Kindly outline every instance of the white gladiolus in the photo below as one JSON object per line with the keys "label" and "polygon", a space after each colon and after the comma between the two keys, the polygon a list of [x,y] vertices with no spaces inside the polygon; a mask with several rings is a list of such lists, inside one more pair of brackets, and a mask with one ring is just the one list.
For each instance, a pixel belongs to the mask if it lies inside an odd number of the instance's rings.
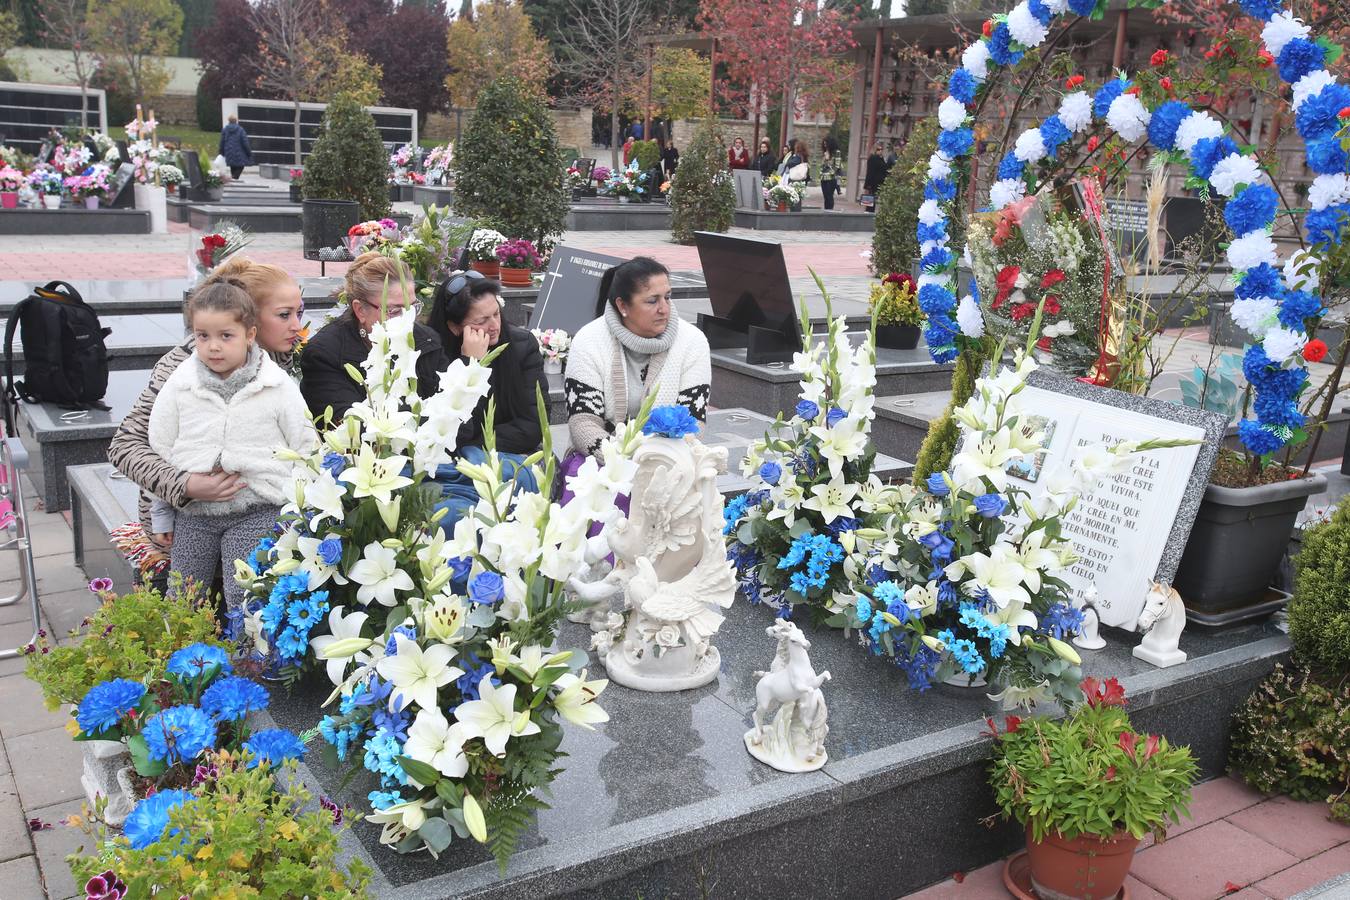
{"label": "white gladiolus", "polygon": [[918,210],[918,221],[922,224],[931,225],[943,221],[946,217],[942,211],[937,200],[929,199],[922,202]]}
{"label": "white gladiolus", "polygon": [[1118,134],[1127,141],[1136,142],[1146,134],[1151,115],[1136,95],[1130,94],[1122,94],[1111,103],[1107,115],[1107,123]]}
{"label": "white gladiolus", "polygon": [[1323,174],[1317,176],[1313,181],[1309,189],[1308,197],[1310,206],[1313,210],[1321,210],[1334,205],[1350,202],[1350,175],[1342,174]]}
{"label": "white gladiolus", "polygon": [[1216,192],[1225,197],[1232,197],[1239,185],[1251,185],[1264,180],[1264,176],[1258,164],[1253,158],[1234,152],[1216,164],[1210,175],[1210,182]]}
{"label": "white gladiolus", "polygon": [[1192,113],[1180,122],[1176,134],[1176,146],[1189,156],[1196,143],[1202,139],[1209,138],[1217,138],[1223,135],[1224,131],[1223,125],[1207,113],[1202,111]]}
{"label": "white gladiolus", "polygon": [[1288,359],[1300,353],[1307,342],[1308,338],[1304,332],[1291,330],[1277,325],[1266,332],[1262,342],[1266,353],[1273,362],[1282,363]]}
{"label": "white gladiolus", "polygon": [[1335,82],[1335,77],[1328,70],[1320,68],[1304,76],[1293,85],[1293,93],[1292,106],[1296,112],[1307,99],[1321,92],[1323,88]]}
{"label": "white gladiolus", "polygon": [[1061,121],[1072,133],[1079,133],[1090,125],[1092,120],[1092,101],[1087,92],[1079,91],[1067,95],[1062,99],[1058,112]]}
{"label": "white gladiolus", "polygon": [[1000,210],[1022,199],[1025,194],[1025,183],[1019,179],[1005,179],[995,182],[990,188],[990,204],[996,210]]}
{"label": "white gladiolus", "polygon": [[965,105],[955,98],[948,95],[939,105],[938,114],[939,124],[943,130],[953,130],[961,127],[969,114]]}
{"label": "white gladiolus", "polygon": [[1231,315],[1235,323],[1252,335],[1257,336],[1264,334],[1277,319],[1278,311],[1276,301],[1268,296],[1248,299],[1236,299],[1231,307]]}
{"label": "white gladiolus", "polygon": [[982,313],[972,295],[967,294],[960,300],[956,313],[957,322],[963,335],[973,338],[978,338],[984,336],[984,325]]}
{"label": "white gladiolus", "polygon": [[1266,25],[1262,31],[1262,38],[1266,49],[1272,56],[1277,57],[1289,42],[1297,38],[1306,39],[1310,33],[1309,27],[1299,20],[1291,12],[1285,11],[1276,14]]}
{"label": "white gladiolus", "polygon": [[1277,251],[1270,234],[1264,231],[1254,231],[1233,240],[1227,251],[1227,258],[1234,271],[1241,272],[1264,263],[1275,265],[1277,261]]}
{"label": "white gladiolus", "polygon": [[1048,27],[1044,25],[1031,13],[1028,3],[1023,0],[1008,15],[1007,23],[1010,34],[1018,42],[1029,48],[1037,47],[1044,41],[1048,33]]}
{"label": "white gladiolus", "polygon": [[1283,270],[1285,281],[1291,289],[1317,293],[1320,281],[1318,271],[1321,261],[1315,254],[1301,249],[1294,251],[1284,265]]}
{"label": "white gladiolus", "polygon": [[987,75],[987,64],[990,56],[987,43],[982,40],[976,40],[965,48],[962,54],[962,67],[968,71],[977,81],[983,81]]}
{"label": "white gladiolus", "polygon": [[1013,152],[1016,159],[1027,163],[1034,163],[1045,157],[1047,153],[1044,143],[1038,128],[1032,128],[1023,132],[1016,140]]}

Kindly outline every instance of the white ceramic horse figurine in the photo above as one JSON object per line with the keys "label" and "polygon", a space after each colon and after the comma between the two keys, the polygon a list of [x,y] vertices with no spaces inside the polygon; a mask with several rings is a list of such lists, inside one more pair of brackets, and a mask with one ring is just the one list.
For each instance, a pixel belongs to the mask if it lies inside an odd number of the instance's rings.
{"label": "white ceramic horse figurine", "polygon": [[[793,772],[815,771],[827,762],[824,740],[828,732],[827,718],[828,712],[820,687],[832,677],[828,671],[815,674],[807,653],[810,643],[794,623],[778,619],[765,633],[777,639],[776,655],[769,672],[755,672],[759,680],[756,686],[756,707],[753,714],[754,727],[744,735],[747,750],[759,760],[782,771]],[[766,719],[776,706],[777,710],[771,725],[766,726]]]}
{"label": "white ceramic horse figurine", "polygon": [[1186,623],[1185,607],[1180,594],[1168,584],[1151,581],[1151,586],[1137,624],[1138,630],[1146,632],[1139,644],[1133,650],[1133,656],[1159,667],[1167,667],[1187,661],[1187,654],[1178,648],[1179,640]]}

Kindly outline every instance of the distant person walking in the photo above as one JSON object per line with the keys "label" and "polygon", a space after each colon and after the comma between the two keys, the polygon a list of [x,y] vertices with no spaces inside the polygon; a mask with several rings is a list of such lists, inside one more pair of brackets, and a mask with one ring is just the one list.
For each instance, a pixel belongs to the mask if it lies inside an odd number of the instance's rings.
{"label": "distant person walking", "polygon": [[819,170],[824,209],[829,210],[834,209],[834,196],[839,190],[839,181],[841,165],[838,144],[833,137],[827,135],[822,141],[822,157]]}
{"label": "distant person walking", "polygon": [[872,152],[866,160],[863,190],[861,201],[865,211],[875,212],[876,197],[889,171],[885,161],[884,150],[882,141],[877,141],[874,145]]}
{"label": "distant person walking", "polygon": [[247,132],[238,122],[237,115],[230,115],[228,121],[221,133],[218,153],[224,157],[233,179],[238,181],[245,167],[254,165],[254,161]]}

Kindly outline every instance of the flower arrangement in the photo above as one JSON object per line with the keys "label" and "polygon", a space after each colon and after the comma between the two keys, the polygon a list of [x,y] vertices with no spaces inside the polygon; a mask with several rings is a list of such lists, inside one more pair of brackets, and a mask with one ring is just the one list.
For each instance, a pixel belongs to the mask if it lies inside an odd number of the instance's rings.
{"label": "flower arrangement", "polygon": [[1079,702],[1067,717],[1060,719],[1037,717],[1026,721],[1010,716],[1002,733],[989,721],[995,740],[990,782],[1003,815],[1025,826],[1036,843],[1054,834],[1070,840],[1082,834],[1108,838],[1123,832],[1137,839],[1151,832],[1160,840],[1164,839],[1168,822],[1179,823],[1189,804],[1191,784],[1198,768],[1188,747],[1171,747],[1162,735],[1140,734],[1133,728],[1125,709],[1125,691],[1115,678],[1087,678],[1077,688]]}
{"label": "flower arrangement", "polygon": [[200,245],[194,252],[194,264],[198,272],[204,275],[250,243],[252,239],[251,235],[240,226],[228,223],[217,232],[203,235],[200,240]]}
{"label": "flower arrangement", "polygon": [[447,183],[453,160],[453,144],[447,144],[433,148],[427,153],[423,167],[427,174],[427,183],[437,185]]}
{"label": "flower arrangement", "polygon": [[370,220],[356,224],[349,229],[347,237],[349,251],[354,256],[369,250],[376,250],[396,244],[400,238],[399,226],[395,220],[387,218],[376,220]]}
{"label": "flower arrangement", "polygon": [[87,897],[102,900],[157,896],[188,896],[206,883],[214,896],[366,898],[371,872],[358,859],[342,864],[339,849],[340,836],[360,818],[322,796],[316,808],[290,761],[280,767],[257,765],[258,754],[213,752],[196,767],[190,788],[162,790],[140,802],[128,819],[122,837],[104,827],[93,828],[83,815],[68,819],[95,840],[92,855],[72,855],[68,860],[77,883],[84,883]]}
{"label": "flower arrangement", "polygon": [[763,191],[763,198],[772,205],[777,205],[781,204],[794,205],[800,204],[804,198],[805,191],[804,186],[793,183],[774,173],[764,180]]}
{"label": "flower arrangement", "polygon": [[170,164],[166,164],[159,167],[159,174],[161,182],[168,187],[173,187],[182,183],[185,179],[185,174],[178,166]]}
{"label": "flower arrangement", "polygon": [[591,178],[592,183],[603,185],[607,183],[611,176],[612,172],[609,167],[601,165],[597,165],[592,169]]}
{"label": "flower arrangement", "polygon": [[506,240],[494,250],[496,258],[503,267],[535,270],[541,266],[543,261],[532,242],[525,239]]}
{"label": "flower arrangement", "polygon": [[51,164],[57,171],[65,176],[71,176],[79,174],[89,167],[93,160],[91,152],[83,143],[75,144],[69,144],[62,142],[54,147],[51,159]]}
{"label": "flower arrangement", "polygon": [[[159,168],[164,165],[175,164],[177,155],[172,151],[147,139],[133,140],[128,146],[128,150],[137,183],[153,185],[157,183]],[[209,173],[203,172],[204,180]]]}
{"label": "flower arrangement", "polygon": [[574,191],[584,189],[588,187],[591,179],[583,175],[576,165],[572,165],[565,171],[565,184],[567,188]]}
{"label": "flower arrangement", "polygon": [[0,144],[0,164],[14,168],[21,169],[25,167],[26,163],[30,161],[23,152],[16,148],[6,145]]}
{"label": "flower arrangement", "polygon": [[610,173],[604,183],[606,187],[607,193],[620,197],[639,197],[647,193],[647,187],[648,173],[640,171],[637,161],[635,160],[622,170]]}
{"label": "flower arrangement", "polygon": [[127,122],[124,128],[127,139],[134,141],[143,137],[148,140],[157,131],[158,121],[152,117],[142,118],[138,115],[137,119]]}
{"label": "flower arrangement", "polygon": [[[542,801],[532,795],[555,777],[562,718],[585,726],[607,718],[594,701],[606,682],[586,680],[583,655],[549,651],[565,608],[561,584],[581,564],[589,525],[616,516],[615,497],[631,488],[632,461],[646,412],[606,445],[603,466],[593,459],[569,483],[578,499],[563,508],[504,479],[490,428],[485,436],[486,463],[455,462],[484,499],[451,529],[441,527],[440,490],[429,480],[438,465],[451,461],[459,429],[489,391],[487,362],[457,360],[441,375],[437,393],[424,400],[416,393],[413,318],[404,315],[375,326],[363,370],[368,399],[353,406],[312,457],[297,459],[295,501],[285,508],[277,537],[264,539],[248,560],[236,563],[235,579],[250,592],[245,621],[233,629],[251,637],[259,654],[275,653],[287,675],[320,664],[336,687],[329,700],[338,704],[319,724],[329,763],[367,770],[372,781],[370,820],[383,826],[381,841],[404,853],[424,847],[438,855],[456,836],[486,842],[503,864]],[[539,484],[553,484],[556,463],[547,433],[542,451],[530,459]]]}
{"label": "flower arrangement", "polygon": [[37,193],[47,195],[61,195],[63,187],[63,180],[58,171],[44,165],[34,169],[28,176],[28,184]]}
{"label": "flower arrangement", "polygon": [[434,292],[436,285],[445,279],[453,268],[453,249],[456,243],[456,228],[448,214],[448,209],[430,206],[425,208],[421,219],[405,231],[403,238],[389,248],[411,269],[420,296],[428,297]]}
{"label": "flower arrangement", "polygon": [[411,144],[405,144],[397,149],[389,158],[389,183],[394,184],[400,184],[407,183],[409,170],[417,163],[418,148]]}
{"label": "flower arrangement", "polygon": [[6,163],[0,167],[0,191],[9,192],[18,192],[26,183],[26,179],[22,171]]}
{"label": "flower arrangement", "polygon": [[88,167],[80,174],[66,177],[63,182],[65,189],[71,197],[78,200],[93,197],[100,197],[106,194],[110,188],[108,181],[109,171],[106,165],[99,163]]}
{"label": "flower arrangement", "polygon": [[923,315],[917,303],[917,286],[913,278],[906,273],[889,273],[879,284],[872,287],[869,293],[869,306],[878,326],[920,326],[923,322]]}
{"label": "flower arrangement", "polygon": [[570,347],[571,339],[567,331],[560,328],[542,330],[536,329],[531,330],[538,343],[545,361],[551,363],[564,364]]}
{"label": "flower arrangement", "polygon": [[474,230],[466,246],[471,261],[486,262],[493,262],[497,260],[496,253],[497,248],[507,241],[506,236],[497,231],[489,228],[479,228]]}
{"label": "flower arrangement", "polygon": [[212,169],[207,169],[202,174],[204,189],[211,190],[223,187],[224,177],[222,173]]}

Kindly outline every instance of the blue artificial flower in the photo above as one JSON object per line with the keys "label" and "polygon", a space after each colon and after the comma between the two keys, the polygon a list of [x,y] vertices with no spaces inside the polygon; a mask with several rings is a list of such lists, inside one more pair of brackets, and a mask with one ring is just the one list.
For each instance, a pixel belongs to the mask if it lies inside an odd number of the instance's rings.
{"label": "blue artificial flower", "polygon": [[994,27],[987,43],[991,60],[1001,66],[1017,66],[1025,55],[1023,51],[1013,49],[1014,41],[1006,22],[998,22]]}
{"label": "blue artificial flower", "polygon": [[325,454],[321,463],[321,468],[326,471],[335,479],[344,471],[347,466],[347,462],[344,456],[332,451],[325,452]]}
{"label": "blue artificial flower", "polygon": [[482,572],[475,576],[470,582],[468,590],[469,597],[474,603],[490,605],[499,602],[504,596],[504,582],[499,574],[492,572]]}
{"label": "blue artificial flower", "polygon": [[881,653],[880,641],[883,635],[891,630],[892,626],[886,621],[880,611],[876,611],[873,615],[869,629],[869,633],[872,643],[873,652],[878,655]]}
{"label": "blue artificial flower", "polygon": [[378,811],[404,802],[404,799],[398,791],[373,791],[369,793],[367,798],[373,809]]}
{"label": "blue artificial flower", "polygon": [[412,641],[415,641],[417,637],[417,632],[414,626],[401,625],[394,628],[386,642],[385,651],[385,656],[396,656],[398,643],[396,639],[400,636]]}
{"label": "blue artificial flower", "polygon": [[275,647],[284,660],[291,661],[299,659],[305,654],[307,646],[307,635],[300,632],[293,626],[287,626],[276,635],[274,641]]}
{"label": "blue artificial flower", "polygon": [[359,724],[353,723],[339,724],[337,719],[327,714],[319,723],[319,731],[324,740],[334,746],[339,761],[346,761],[351,746],[359,736],[361,728]]}
{"label": "blue artificial flower", "polygon": [[409,708],[399,711],[391,710],[388,704],[376,706],[372,713],[371,724],[374,728],[391,736],[401,743],[408,738],[407,730],[411,722],[411,712]]}
{"label": "blue artificial flower", "polygon": [[1253,403],[1253,410],[1260,424],[1270,426],[1283,426],[1291,428],[1301,428],[1306,421],[1295,400],[1269,392],[1258,392]]}
{"label": "blue artificial flower", "polygon": [[243,745],[243,749],[254,755],[246,767],[253,769],[264,763],[269,767],[279,765],[286,760],[303,758],[305,751],[304,743],[291,731],[281,728],[272,728],[255,732]]}
{"label": "blue artificial flower", "polygon": [[947,312],[955,307],[955,299],[950,290],[938,284],[925,284],[918,292],[918,304],[923,312],[931,316],[937,316]]}
{"label": "blue artificial flower", "polygon": [[941,472],[935,472],[930,474],[926,480],[926,486],[928,491],[935,496],[940,497],[946,497],[950,492],[950,488],[945,478],[945,474]]}
{"label": "blue artificial flower", "polygon": [[248,565],[256,572],[260,574],[265,573],[270,565],[268,557],[275,544],[275,539],[271,537],[263,537],[250,553],[247,559]]}
{"label": "blue artificial flower", "polygon": [[150,758],[172,765],[193,760],[205,751],[213,748],[216,741],[215,723],[206,712],[194,706],[175,706],[163,710],[148,718],[142,730]]}
{"label": "blue artificial flower", "polygon": [[679,405],[670,405],[652,408],[649,417],[643,428],[643,434],[676,438],[699,434],[699,423],[685,406]]}
{"label": "blue artificial flower", "polygon": [[950,77],[948,87],[950,95],[966,106],[971,106],[974,102],[978,83],[972,74],[964,68],[957,67]]}
{"label": "blue artificial flower", "polygon": [[1127,90],[1133,83],[1127,79],[1117,78],[1105,83],[1093,97],[1093,114],[1100,119],[1105,119],[1111,104]]}
{"label": "blue artificial flower", "polygon": [[490,661],[482,662],[475,654],[469,654],[462,664],[466,672],[457,680],[456,685],[464,701],[480,700],[482,682],[486,679],[489,684],[496,685],[501,683],[495,675],[495,667]]}
{"label": "blue artificial flower", "polygon": [[1008,151],[1000,161],[997,172],[997,176],[999,180],[1022,179],[1024,172],[1024,163],[1018,159],[1013,151]]}
{"label": "blue artificial flower", "polygon": [[981,672],[986,666],[985,660],[979,653],[974,643],[967,639],[957,639],[946,644],[949,652],[967,674],[974,674]]}
{"label": "blue artificial flower", "polygon": [[929,550],[931,559],[935,563],[944,565],[951,561],[954,542],[939,530],[935,530],[921,537],[918,542]]}
{"label": "blue artificial flower", "polygon": [[1325,50],[1321,45],[1305,38],[1294,38],[1288,42],[1277,57],[1277,65],[1280,76],[1285,82],[1293,84],[1305,76],[1324,67]]}
{"label": "blue artificial flower", "polygon": [[1270,429],[1263,426],[1252,420],[1246,419],[1238,422],[1238,437],[1245,447],[1256,456],[1264,456],[1277,451],[1286,443]]}
{"label": "blue artificial flower", "polygon": [[[139,850],[147,848],[164,837],[169,825],[169,815],[171,810],[195,799],[189,791],[175,790],[161,790],[138,802],[126,819],[123,828],[123,833],[130,841],[132,848]],[[168,833],[170,837],[176,834],[175,830]]]}
{"label": "blue artificial flower", "polygon": [[1325,86],[1317,93],[1306,98],[1296,113],[1296,128],[1305,141],[1330,137],[1340,130],[1341,124],[1339,117],[1340,110],[1350,105],[1350,86],[1334,82]]}
{"label": "blue artificial flower", "polygon": [[923,256],[920,262],[920,266],[923,271],[938,271],[950,265],[955,259],[953,253],[945,247],[935,247]]}
{"label": "blue artificial flower", "polygon": [[894,603],[903,601],[903,588],[893,581],[886,580],[877,582],[873,592],[877,600],[888,607]]}
{"label": "blue artificial flower", "polygon": [[201,708],[219,721],[236,721],[244,719],[250,712],[260,711],[268,706],[270,698],[267,689],[250,679],[238,676],[231,676],[214,682],[203,694],[201,700]]}
{"label": "blue artificial flower", "polygon": [[1293,330],[1305,330],[1306,320],[1321,317],[1326,311],[1317,295],[1304,291],[1289,291],[1284,297],[1279,309],[1279,320],[1282,325]]}
{"label": "blue artificial flower", "polygon": [[286,604],[284,597],[273,597],[268,600],[263,607],[260,615],[262,626],[269,636],[275,636],[281,629],[285,620]]}
{"label": "blue artificial flower", "polygon": [[817,579],[812,578],[807,572],[801,571],[796,571],[791,574],[789,578],[789,585],[792,590],[803,596],[808,595],[813,586],[817,587],[822,585],[816,584]]}
{"label": "blue artificial flower", "polygon": [[1267,22],[1282,10],[1283,4],[1282,0],[1239,0],[1241,8],[1251,16],[1262,22]]}
{"label": "blue artificial flower", "polygon": [[1233,292],[1238,299],[1252,299],[1269,296],[1278,297],[1281,292],[1281,273],[1270,264],[1265,262],[1247,270]]}
{"label": "blue artificial flower", "polygon": [[1341,241],[1340,234],[1349,224],[1346,219],[1350,216],[1350,204],[1340,204],[1309,212],[1305,219],[1305,227],[1309,241],[1313,246],[1324,245],[1338,245]]}
{"label": "blue artificial flower", "polygon": [[987,519],[999,518],[1007,508],[1008,504],[1006,499],[998,493],[987,493],[975,498],[974,504],[979,515]]}
{"label": "blue artificial flower", "polygon": [[219,674],[228,675],[233,671],[227,651],[219,647],[199,642],[183,648],[172,654],[167,665],[167,673],[184,678],[195,678],[205,674]]}
{"label": "blue artificial flower", "polygon": [[1339,139],[1333,137],[1306,142],[1305,153],[1308,167],[1319,174],[1343,174],[1349,165],[1346,149],[1342,148]]}
{"label": "blue artificial flower", "polygon": [[1236,236],[1241,236],[1253,231],[1264,230],[1273,223],[1278,207],[1278,196],[1272,187],[1262,184],[1254,184],[1247,187],[1230,200],[1225,206],[1224,215],[1225,220]]}
{"label": "blue artificial flower", "polygon": [[945,578],[939,579],[938,588],[938,605],[940,609],[951,608],[955,608],[959,603],[959,595],[954,584]]}
{"label": "blue artificial flower", "polygon": [[808,400],[801,400],[796,404],[795,411],[796,416],[808,422],[814,421],[820,415],[820,409],[818,405],[812,401]]}
{"label": "blue artificial flower", "polygon": [[929,179],[924,186],[923,193],[924,199],[934,200],[945,202],[953,200],[956,195],[956,186],[954,182],[946,178]]}
{"label": "blue artificial flower", "polygon": [[323,539],[317,546],[316,555],[326,566],[335,566],[341,561],[343,549],[342,540],[336,536]]}
{"label": "blue artificial flower", "polygon": [[838,538],[841,533],[846,532],[855,531],[861,526],[861,522],[855,517],[839,516],[825,526],[832,537]]}
{"label": "blue artificial flower", "polygon": [[145,685],[136,682],[120,678],[102,682],[89,690],[79,704],[76,719],[83,734],[95,735],[106,731],[116,726],[121,718],[138,706],[145,693]]}
{"label": "blue artificial flower", "polygon": [[1039,129],[1043,144],[1050,158],[1055,158],[1058,147],[1070,140],[1072,134],[1057,115],[1051,115],[1042,124]]}
{"label": "blue artificial flower", "polygon": [[778,484],[782,474],[782,469],[779,463],[773,461],[769,461],[762,464],[758,471],[759,476],[764,482],[775,486]]}
{"label": "blue artificial flower", "polygon": [[1082,610],[1070,604],[1061,601],[1051,604],[1044,614],[1040,616],[1039,630],[1043,633],[1060,640],[1064,640],[1080,632],[1084,621],[1084,614]]}
{"label": "blue artificial flower", "polygon": [[327,591],[318,591],[313,594],[293,600],[289,605],[287,612],[287,619],[290,624],[303,637],[307,637],[309,632],[328,610]]}
{"label": "blue artificial flower", "polygon": [[941,658],[939,654],[920,642],[916,642],[916,646],[912,651],[902,645],[896,647],[895,664],[904,671],[910,688],[921,692],[931,688],[931,682]]}
{"label": "blue artificial flower", "polygon": [[1240,153],[1240,149],[1233,140],[1225,135],[1218,138],[1204,138],[1198,141],[1192,149],[1191,158],[1192,173],[1197,177],[1208,180],[1217,164],[1230,155]]}
{"label": "blue artificial flower", "polygon": [[460,581],[467,577],[472,567],[472,559],[466,557],[458,556],[449,559],[446,564],[452,569],[452,582]]}
{"label": "blue artificial flower", "polygon": [[1049,25],[1054,14],[1048,6],[1041,0],[1029,0],[1028,7],[1028,11],[1043,25]]}
{"label": "blue artificial flower", "polygon": [[860,594],[856,597],[855,613],[859,621],[865,624],[871,620],[873,612],[873,607],[870,599],[866,595]]}
{"label": "blue artificial flower", "polygon": [[1176,134],[1181,122],[1194,112],[1188,103],[1176,100],[1168,100],[1159,106],[1152,114],[1148,127],[1148,139],[1159,150],[1169,151],[1175,149]]}
{"label": "blue artificial flower", "polygon": [[725,504],[723,513],[724,517],[723,535],[730,535],[735,531],[740,521],[745,516],[747,505],[747,495],[740,495]]}
{"label": "blue artificial flower", "polygon": [[964,127],[953,130],[942,131],[939,135],[938,142],[938,147],[948,158],[955,159],[968,153],[973,145],[974,137],[972,129],[968,127]]}
{"label": "blue artificial flower", "polygon": [[366,741],[363,763],[366,769],[381,776],[382,786],[389,787],[410,784],[409,779],[397,761],[398,757],[404,755],[402,745],[393,735],[381,730]]}
{"label": "blue artificial flower", "polygon": [[920,223],[916,231],[917,237],[920,242],[931,241],[938,241],[947,238],[947,230],[948,224],[946,219],[934,223],[926,224]]}
{"label": "blue artificial flower", "polygon": [[955,636],[952,630],[948,629],[943,629],[938,632],[936,636],[937,640],[945,646],[948,646],[956,640]]}
{"label": "blue artificial flower", "polygon": [[1076,15],[1086,17],[1091,16],[1097,7],[1099,0],[1069,0],[1069,9]]}

